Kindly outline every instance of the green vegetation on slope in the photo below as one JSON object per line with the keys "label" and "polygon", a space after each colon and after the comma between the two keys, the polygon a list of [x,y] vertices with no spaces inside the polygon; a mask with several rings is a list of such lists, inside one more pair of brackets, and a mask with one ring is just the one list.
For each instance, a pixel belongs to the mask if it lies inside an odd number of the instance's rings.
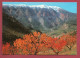
{"label": "green vegetation on slope", "polygon": [[2,30],[2,36],[3,40],[2,38],[4,44],[6,42],[11,42],[12,44],[12,40],[13,41],[17,38],[22,37],[23,34],[31,33],[32,28],[28,27],[30,28],[26,28],[19,22],[14,18],[4,13],[3,14],[3,20],[2,25],[3,23]]}

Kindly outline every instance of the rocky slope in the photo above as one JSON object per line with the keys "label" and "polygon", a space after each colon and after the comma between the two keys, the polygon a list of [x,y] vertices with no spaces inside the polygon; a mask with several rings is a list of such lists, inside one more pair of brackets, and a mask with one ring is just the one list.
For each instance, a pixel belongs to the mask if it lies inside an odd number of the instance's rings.
{"label": "rocky slope", "polygon": [[4,12],[9,15],[15,18],[25,26],[26,28],[30,26],[34,29],[39,30],[43,30],[55,28],[55,27],[60,25],[64,23],[69,20],[73,20],[76,19],[76,14],[74,13],[69,12],[60,8],[61,7],[52,6],[48,6],[42,5],[34,6],[20,5],[3,5],[3,12]]}

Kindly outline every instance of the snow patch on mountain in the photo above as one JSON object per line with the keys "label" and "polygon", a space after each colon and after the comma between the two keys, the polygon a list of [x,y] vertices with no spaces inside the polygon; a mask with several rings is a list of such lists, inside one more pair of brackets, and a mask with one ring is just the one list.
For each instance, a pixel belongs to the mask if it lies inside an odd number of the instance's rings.
{"label": "snow patch on mountain", "polygon": [[30,7],[37,8],[35,7],[40,8],[47,8],[47,9],[51,8],[58,12],[59,12],[59,8],[60,10],[61,8],[57,6],[53,6],[41,5],[32,5],[20,4],[3,4],[3,6],[7,6],[12,7],[10,6],[19,7]]}

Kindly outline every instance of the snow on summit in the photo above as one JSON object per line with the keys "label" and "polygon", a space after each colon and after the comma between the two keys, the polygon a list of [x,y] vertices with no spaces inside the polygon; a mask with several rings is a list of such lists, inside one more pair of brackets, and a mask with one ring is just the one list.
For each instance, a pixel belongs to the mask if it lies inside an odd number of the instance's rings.
{"label": "snow on summit", "polygon": [[60,10],[61,8],[57,6],[53,6],[41,5],[32,5],[20,4],[3,4],[3,6],[7,6],[12,7],[10,6],[21,7],[31,7],[44,8],[49,8],[47,9],[51,8],[58,12],[59,8]]}

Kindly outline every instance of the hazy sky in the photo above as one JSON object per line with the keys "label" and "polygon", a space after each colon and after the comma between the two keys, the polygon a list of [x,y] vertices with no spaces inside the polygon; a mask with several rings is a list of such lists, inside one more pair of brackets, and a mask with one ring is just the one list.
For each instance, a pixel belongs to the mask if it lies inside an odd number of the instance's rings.
{"label": "hazy sky", "polygon": [[56,6],[61,7],[61,8],[73,13],[77,13],[77,2],[3,2],[3,4],[20,4],[33,5],[43,5],[52,6]]}

